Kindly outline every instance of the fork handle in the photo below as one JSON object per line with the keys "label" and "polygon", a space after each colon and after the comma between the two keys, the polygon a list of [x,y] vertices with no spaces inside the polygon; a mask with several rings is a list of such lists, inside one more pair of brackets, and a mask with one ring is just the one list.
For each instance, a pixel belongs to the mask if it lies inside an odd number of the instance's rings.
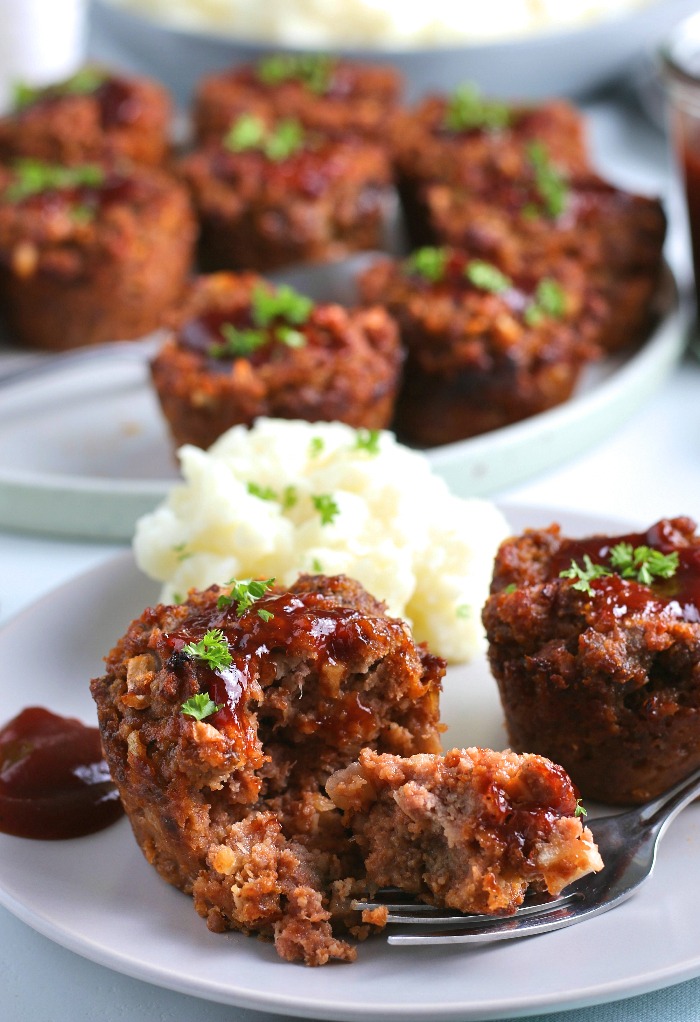
{"label": "fork handle", "polygon": [[664,831],[666,827],[684,807],[700,795],[700,768],[655,799],[647,803],[639,814],[640,822],[659,835]]}

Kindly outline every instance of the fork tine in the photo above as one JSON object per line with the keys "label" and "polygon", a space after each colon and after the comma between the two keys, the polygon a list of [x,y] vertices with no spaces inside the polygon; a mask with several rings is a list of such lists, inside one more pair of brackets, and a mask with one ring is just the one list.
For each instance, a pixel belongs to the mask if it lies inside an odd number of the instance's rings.
{"label": "fork tine", "polygon": [[[531,936],[543,933],[576,923],[581,918],[571,911],[571,905],[561,905],[544,912],[533,910],[530,915],[522,916],[514,915],[506,917],[462,916],[455,928],[437,931],[391,934],[386,938],[390,945],[420,945],[462,943],[482,943]],[[452,921],[444,920],[449,926]]]}
{"label": "fork tine", "polygon": [[514,915],[506,917],[497,917],[485,914],[447,914],[445,910],[428,904],[408,900],[391,902],[383,900],[357,900],[352,902],[352,908],[358,910],[385,908],[388,912],[386,923],[399,923],[407,925],[416,925],[467,926],[477,929],[491,927],[500,920],[521,919],[528,916],[543,917],[582,898],[578,892],[571,892],[555,898],[548,895],[535,895],[519,908]]}

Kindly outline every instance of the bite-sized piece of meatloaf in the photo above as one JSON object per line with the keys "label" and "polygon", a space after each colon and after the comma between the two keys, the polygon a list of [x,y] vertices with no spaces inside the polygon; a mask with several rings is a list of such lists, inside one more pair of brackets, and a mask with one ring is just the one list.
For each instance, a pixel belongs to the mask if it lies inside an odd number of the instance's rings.
{"label": "bite-sized piece of meatloaf", "polygon": [[138,338],[159,326],[165,311],[180,299],[192,259],[196,226],[184,186],[157,169],[133,165],[79,164],[69,167],[26,160],[0,167],[0,312],[14,340],[27,346],[59,350],[113,340]]}
{"label": "bite-sized piece of meatloaf", "polygon": [[520,180],[528,171],[530,149],[534,145],[544,146],[558,171],[584,171],[589,167],[584,118],[574,107],[563,101],[553,101],[534,106],[508,104],[484,98],[471,86],[461,86],[453,94],[427,96],[417,107],[400,112],[392,120],[390,135],[395,171],[401,198],[405,205],[410,227],[419,230],[420,210],[413,210],[423,186],[435,182],[458,183],[467,188],[483,190],[495,179]]}
{"label": "bite-sized piece of meatloaf", "polygon": [[334,139],[305,131],[297,120],[273,120],[246,114],[234,122],[222,143],[214,143],[181,159],[177,170],[190,189],[201,227],[199,251],[200,267],[205,270],[248,269],[263,271],[294,263],[336,260],[356,250],[379,248],[382,244],[392,191],[390,163],[382,145],[359,138]]}
{"label": "bite-sized piece of meatloaf", "polygon": [[423,188],[414,205],[419,214],[413,221],[414,236],[431,242],[466,247],[470,252],[494,261],[511,273],[529,272],[544,275],[555,272],[563,260],[575,260],[608,303],[609,311],[600,342],[605,349],[613,352],[644,339],[655,316],[653,299],[660,280],[666,224],[665,212],[657,199],[620,190],[593,174],[560,177],[540,151],[525,176],[517,179],[493,177],[481,188],[469,188],[461,184],[437,183]]}
{"label": "bite-sized piece of meatloaf", "polygon": [[598,355],[597,343],[606,311],[605,303],[591,290],[577,265],[562,262],[555,275],[538,279],[528,272],[511,279],[493,264],[450,247],[423,247],[401,262],[386,259],[376,262],[358,279],[360,293],[366,302],[382,302],[398,324],[407,356],[393,424],[402,438],[416,445],[431,446],[451,442],[509,424],[561,403],[571,395],[583,367]]}
{"label": "bite-sized piece of meatloaf", "polygon": [[530,888],[554,895],[581,876],[600,870],[603,864],[590,831],[582,826],[575,789],[562,768],[539,756],[472,748],[450,750],[445,756],[420,754],[407,759],[363,749],[358,761],[332,775],[325,787],[331,799],[344,812],[344,822],[351,828],[366,867],[368,884],[379,887],[395,886],[427,903],[471,913],[513,914]]}
{"label": "bite-sized piece of meatloaf", "polygon": [[86,67],[65,81],[39,88],[22,87],[17,93],[15,109],[0,120],[0,158],[29,157],[49,162],[73,164],[105,159],[125,159],[154,166],[163,163],[169,151],[169,135],[172,104],[169,95],[161,85],[145,77],[125,75],[96,67]]}
{"label": "bite-sized piece of meatloaf", "polygon": [[232,121],[243,113],[296,118],[305,126],[335,136],[357,134],[380,141],[385,140],[388,118],[396,108],[402,91],[402,78],[395,68],[310,53],[306,54],[272,54],[254,63],[215,73],[202,79],[195,92],[193,118],[196,135],[200,141],[219,140],[227,131]]}
{"label": "bite-sized piece of meatloaf", "polygon": [[505,542],[497,554],[491,594],[483,610],[491,669],[498,683],[511,743],[516,749],[548,756],[566,769],[585,797],[615,804],[640,803],[660,793],[700,766],[700,541],[693,520],[681,517],[661,520],[644,532],[574,539],[563,536],[559,527],[528,531]]}
{"label": "bite-sized piece of meatloaf", "polygon": [[255,274],[220,273],[197,278],[177,318],[179,323],[152,362],[152,379],[176,446],[188,442],[207,449],[228,428],[241,423],[251,425],[259,416],[316,421],[339,421],[370,429],[386,427],[391,420],[403,357],[396,324],[383,308],[346,309],[338,305],[317,305],[291,288],[276,287]]}
{"label": "bite-sized piece of meatloaf", "polygon": [[146,609],[107,656],[105,675],[91,682],[105,755],[143,855],[168,882],[195,896],[195,905],[213,930],[237,929],[274,939],[281,956],[315,965],[332,958],[353,959],[355,950],[332,933],[347,921],[347,898],[363,871],[336,811],[322,791],[329,774],[353,761],[364,746],[402,756],[439,751],[438,694],[445,663],[414,644],[406,623],[386,616],[384,607],[355,582],[344,577],[303,576],[287,591],[243,582],[191,593],[184,604]]}

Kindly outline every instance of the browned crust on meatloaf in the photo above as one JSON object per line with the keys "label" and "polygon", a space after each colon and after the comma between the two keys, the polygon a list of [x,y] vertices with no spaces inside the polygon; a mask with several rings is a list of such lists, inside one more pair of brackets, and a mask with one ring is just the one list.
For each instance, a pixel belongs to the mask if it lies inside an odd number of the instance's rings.
{"label": "browned crust on meatloaf", "polygon": [[358,761],[331,776],[327,785],[328,795],[342,811],[360,849],[370,885],[378,887],[396,886],[428,903],[465,912],[512,914],[522,902],[529,887],[556,895],[571,882],[603,867],[591,834],[576,816],[577,796],[565,770],[541,757],[472,748],[451,750],[443,756],[420,754],[407,759],[363,749]]}
{"label": "browned crust on meatloaf", "polygon": [[[239,423],[250,425],[260,416],[319,421],[341,421],[356,427],[385,428],[391,420],[403,356],[395,323],[382,307],[348,310],[336,305],[315,305],[305,323],[294,328],[305,339],[301,346],[290,347],[274,339],[276,323],[264,329],[269,342],[249,356],[215,358],[207,353],[208,343],[222,343],[218,325],[222,317],[234,322],[248,318],[254,288],[274,289],[258,275],[221,273],[198,278],[179,317],[181,326],[165,343],[152,363],[152,379],[176,446],[188,442],[207,449],[224,431]],[[187,344],[197,322],[206,341],[200,348]],[[209,333],[205,324],[213,319],[216,324]]]}
{"label": "browned crust on meatloaf", "polygon": [[195,92],[193,118],[196,136],[201,141],[219,140],[225,133],[234,119],[244,113],[266,116],[293,117],[309,128],[338,137],[351,133],[382,141],[385,135],[388,117],[396,109],[402,89],[402,79],[397,70],[388,66],[364,64],[347,60],[327,58],[330,71],[327,89],[320,92],[293,78],[267,85],[259,76],[257,63],[206,76],[200,82]]}
{"label": "browned crust on meatloaf", "polygon": [[53,189],[15,201],[6,192],[18,178],[11,168],[0,169],[0,311],[13,338],[26,346],[60,350],[107,341],[141,337],[159,326],[165,313],[181,296],[193,254],[196,227],[187,194],[179,183],[156,169],[135,166],[104,169],[104,183],[93,189]]}
{"label": "browned crust on meatloaf", "polygon": [[245,269],[264,271],[293,263],[337,260],[354,251],[382,247],[388,205],[392,196],[390,163],[382,146],[356,138],[337,140],[316,138],[285,159],[273,160],[257,149],[235,152],[214,145],[192,153],[179,162],[177,170],[190,189],[201,227],[199,257],[202,270]]}
{"label": "browned crust on meatloaf", "polygon": [[[191,593],[185,604],[147,609],[106,657],[106,675],[91,682],[106,757],[143,855],[167,881],[194,895],[196,907],[214,930],[237,929],[273,938],[282,956],[320,965],[330,957],[352,959],[355,950],[333,936],[330,923],[345,920],[348,908],[339,893],[350,891],[361,872],[353,846],[344,838],[339,816],[322,792],[327,776],[356,757],[364,745],[400,755],[439,750],[438,693],[445,664],[414,645],[405,622],[387,617],[383,606],[351,579],[303,576],[287,593],[274,589],[239,616],[237,604],[219,606],[226,587]],[[182,651],[187,642],[199,640],[211,629],[222,629],[234,659],[225,675]],[[183,701],[207,691],[221,709],[203,721],[181,713]]]}
{"label": "browned crust on meatloaf", "polygon": [[530,107],[510,105],[510,124],[501,128],[471,128],[451,131],[443,126],[450,102],[449,96],[435,95],[426,98],[414,108],[397,113],[392,122],[391,137],[393,159],[402,196],[413,193],[420,184],[438,181],[458,183],[465,187],[482,189],[494,178],[520,179],[528,172],[527,146],[532,143],[543,144],[556,167],[580,172],[589,167],[584,118],[574,107],[564,101],[557,100]]}
{"label": "browned crust on meatloaf", "polygon": [[[651,588],[616,575],[591,582],[591,593],[574,588],[574,579],[559,577],[559,571],[570,568],[573,541],[562,535],[559,526],[528,531],[505,542],[497,555],[491,594],[482,613],[489,644],[489,663],[499,686],[511,743],[518,750],[540,753],[562,764],[585,797],[615,804],[636,803],[654,797],[700,765],[700,627],[696,603],[684,608],[673,603],[673,593],[683,580],[699,578],[700,543],[691,519],[679,518],[661,522],[629,541],[669,552],[677,550],[685,567],[675,580],[656,581]],[[595,548],[609,548],[618,538],[601,537],[590,541]]]}
{"label": "browned crust on meatloaf", "polygon": [[638,342],[646,336],[655,316],[653,301],[660,280],[666,219],[659,200],[619,190],[595,175],[579,175],[567,181],[565,204],[560,214],[553,216],[541,207],[538,215],[532,215],[537,206],[531,170],[527,177],[516,182],[493,180],[482,190],[441,183],[428,186],[414,198],[414,211],[419,210],[414,225],[418,236],[440,243],[461,246],[496,262],[510,273],[553,273],[564,260],[576,261],[608,304],[607,320],[599,341],[606,350],[615,351]]}
{"label": "browned crust on meatloaf", "polygon": [[0,158],[29,157],[55,163],[78,164],[87,161],[107,159],[126,159],[151,166],[163,165],[170,148],[169,136],[172,107],[169,95],[159,83],[142,76],[123,76],[104,71],[105,81],[91,92],[61,93],[61,83],[39,92],[35,101],[0,119]]}
{"label": "browned crust on meatloaf", "polygon": [[588,285],[580,269],[574,263],[562,263],[548,282],[557,288],[563,302],[559,314],[530,317],[540,281],[529,274],[510,279],[510,287],[500,291],[488,290],[471,282],[464,272],[477,263],[469,253],[445,247],[438,252],[446,262],[441,280],[433,281],[418,273],[410,258],[401,262],[382,260],[370,267],[359,280],[360,293],[367,302],[382,302],[397,322],[407,354],[394,423],[399,434],[409,442],[423,446],[441,445],[509,424],[555,406],[570,397],[583,367],[599,355],[597,343],[607,310],[604,302]]}

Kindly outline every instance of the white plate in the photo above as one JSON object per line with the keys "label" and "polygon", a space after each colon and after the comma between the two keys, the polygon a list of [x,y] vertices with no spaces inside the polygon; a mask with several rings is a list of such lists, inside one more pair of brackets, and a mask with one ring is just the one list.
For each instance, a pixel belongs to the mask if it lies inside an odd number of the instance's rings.
{"label": "white plate", "polygon": [[[535,99],[559,95],[579,98],[626,75],[639,57],[669,31],[673,24],[698,7],[692,0],[650,0],[647,4],[569,28],[561,28],[508,38],[507,13],[503,14],[503,38],[437,47],[364,47],[338,46],[334,50],[356,59],[393,63],[405,75],[407,99],[412,102],[429,90],[449,91],[464,81],[474,81],[488,94],[510,98]],[[301,47],[279,43],[252,43],[233,38],[234,32],[199,31],[173,27],[117,6],[107,0],[92,0],[89,53],[110,64],[159,78],[172,92],[182,108],[188,105],[197,82],[203,75],[237,63],[253,60],[272,50],[300,51]]]}
{"label": "white plate", "polygon": [[[632,899],[607,915],[559,932],[497,946],[477,948],[390,949],[380,936],[360,946],[357,963],[310,969],[281,962],[271,945],[237,934],[213,935],[193,910],[189,899],[163,882],[141,856],[125,820],[98,835],[62,842],[31,841],[0,835],[0,902],[37,931],[83,956],[122,973],[173,990],[231,1005],[325,1020],[399,1019],[403,1022],[502,1018],[604,1002],[659,988],[700,974],[697,920],[700,916],[700,886],[692,881],[700,846],[700,805],[685,810],[664,839],[654,877]],[[87,680],[101,671],[101,659],[128,624],[155,596],[155,587],[139,575],[129,555],[122,555],[43,598],[0,631],[0,657],[6,679],[22,678],[22,684],[4,684],[3,717],[8,718],[28,704],[37,704],[93,722],[95,717]],[[443,707],[450,745],[487,745],[501,749],[506,741],[496,689],[482,658],[468,667],[449,670]],[[629,524],[552,509],[504,509],[514,530],[558,520],[571,535],[624,530]],[[41,630],[41,651],[36,656],[37,621]]]}
{"label": "white plate", "polygon": [[[105,540],[131,540],[136,520],[159,503],[178,479],[177,464],[158,404],[149,383],[145,354],[138,347],[125,359],[125,345],[117,346],[87,362],[64,360],[60,368],[42,377],[0,388],[0,527]],[[458,495],[489,495],[562,463],[610,435],[661,385],[685,348],[689,311],[679,303],[675,284],[669,270],[658,295],[659,325],[640,350],[590,366],[572,399],[552,410],[482,436],[432,449],[428,454],[436,470]],[[338,264],[286,272],[284,277],[316,299],[349,301],[358,265],[377,256],[365,253]]]}

